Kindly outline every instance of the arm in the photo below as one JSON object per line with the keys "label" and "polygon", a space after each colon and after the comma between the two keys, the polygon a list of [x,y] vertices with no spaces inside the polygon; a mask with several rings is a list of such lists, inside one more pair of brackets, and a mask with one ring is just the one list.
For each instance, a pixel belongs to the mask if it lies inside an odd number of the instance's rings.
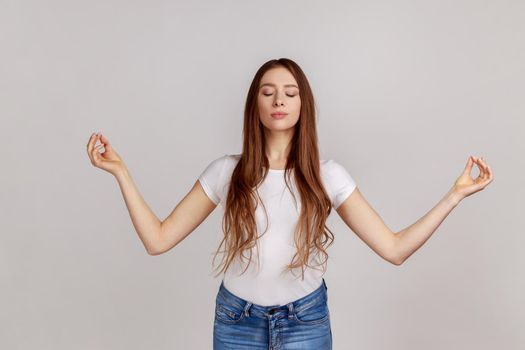
{"label": "arm", "polygon": [[421,246],[426,242],[452,210],[458,205],[461,199],[455,191],[452,188],[431,210],[413,224],[397,233],[396,236],[396,254],[397,265],[401,264]]}
{"label": "arm", "polygon": [[161,224],[161,232],[158,247],[153,255],[161,254],[170,250],[183,240],[201,224],[218,205],[209,198],[198,179],[190,191],[176,206],[171,213]]}
{"label": "arm", "polygon": [[[187,236],[212,212],[217,205],[206,195],[198,180],[191,190],[175,208],[165,221],[161,222],[150,209],[140,194],[130,175],[126,166],[107,138],[100,133],[93,133],[89,139],[86,149],[92,165],[110,173],[117,179],[133,224],[143,244],[150,255],[158,255],[172,248]],[[98,146],[94,146],[98,140],[102,143]],[[105,152],[98,152],[103,147]]]}
{"label": "arm", "polygon": [[[450,212],[458,205],[461,200],[485,188],[494,179],[492,171],[483,158],[469,157],[468,162],[462,174],[456,181],[454,185],[438,203],[434,208],[413,224],[397,233],[396,255],[400,264],[416,251],[420,246],[424,244]],[[470,175],[474,162],[479,167],[480,173],[477,179],[473,180]]]}
{"label": "arm", "polygon": [[135,229],[148,253],[151,254],[156,251],[161,231],[161,222],[149,207],[139,192],[127,168],[123,167],[121,172],[116,173],[115,177],[120,187],[121,192],[123,196],[133,224]]}
{"label": "arm", "polygon": [[380,216],[363,196],[357,186],[352,193],[336,210],[342,219],[353,232],[376,253],[385,260],[395,265],[399,265],[398,259],[396,255],[396,235],[386,225]]}
{"label": "arm", "polygon": [[[426,242],[449,213],[464,198],[476,192],[481,190],[493,180],[493,175],[491,170],[482,159],[470,157],[465,169],[452,188],[434,208],[413,224],[398,233],[392,232],[377,213],[368,203],[362,195],[358,188],[336,209],[338,213],[349,228],[357,234],[369,247],[386,260],[396,265],[400,265],[422,245]],[[474,161],[480,169],[480,176],[475,180],[471,180],[470,173]]]}
{"label": "arm", "polygon": [[134,226],[149,255],[159,255],[171,249],[195,230],[214,209],[217,205],[207,196],[198,180],[190,191],[176,206],[167,218],[161,222],[148,206],[140,194],[127,170],[123,170],[116,177],[119,184]]}

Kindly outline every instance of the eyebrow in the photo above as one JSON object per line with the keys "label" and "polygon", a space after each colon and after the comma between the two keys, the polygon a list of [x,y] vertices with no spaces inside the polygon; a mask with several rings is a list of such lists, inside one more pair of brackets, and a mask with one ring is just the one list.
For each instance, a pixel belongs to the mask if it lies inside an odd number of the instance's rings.
{"label": "eyebrow", "polygon": [[[259,86],[259,88],[262,88],[264,86],[271,86],[275,87],[277,85],[270,83],[266,83]],[[293,87],[297,88],[299,87],[294,84],[288,84],[284,85],[284,87]]]}

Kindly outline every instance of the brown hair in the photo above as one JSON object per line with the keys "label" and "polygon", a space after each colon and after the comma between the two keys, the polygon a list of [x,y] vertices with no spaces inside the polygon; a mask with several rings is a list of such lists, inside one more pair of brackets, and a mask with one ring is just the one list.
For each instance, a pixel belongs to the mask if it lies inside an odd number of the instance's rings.
{"label": "brown hair", "polygon": [[[271,60],[263,64],[256,73],[249,88],[244,111],[243,148],[239,161],[233,171],[225,205],[225,211],[222,223],[224,236],[215,254],[213,261],[222,245],[226,246],[226,262],[217,275],[227,270],[237,255],[244,261],[244,251],[249,249],[250,253],[249,261],[243,274],[251,261],[252,249],[258,239],[255,215],[259,196],[257,189],[268,173],[269,163],[265,151],[265,142],[264,127],[260,121],[257,102],[260,81],[265,72],[272,68],[281,67],[288,69],[297,81],[301,100],[300,115],[295,130],[285,169],[285,183],[289,190],[290,175],[293,170],[294,180],[301,199],[301,211],[294,234],[294,240],[297,250],[291,261],[283,272],[289,271],[300,266],[303,281],[305,266],[313,267],[309,263],[311,254],[322,254],[325,258],[322,263],[324,272],[328,255],[325,250],[333,243],[334,236],[325,223],[331,211],[331,202],[322,183],[320,173],[320,161],[317,137],[315,104],[312,90],[302,69],[292,60],[285,58]],[[260,200],[267,219],[268,217],[264,204]],[[293,197],[297,208],[297,200],[292,190]],[[266,233],[267,229],[261,235]]]}

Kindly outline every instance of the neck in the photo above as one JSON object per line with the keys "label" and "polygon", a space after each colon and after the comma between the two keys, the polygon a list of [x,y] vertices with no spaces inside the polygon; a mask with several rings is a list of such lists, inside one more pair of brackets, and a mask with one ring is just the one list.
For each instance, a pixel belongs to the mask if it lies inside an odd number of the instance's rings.
{"label": "neck", "polygon": [[272,131],[268,131],[265,136],[266,140],[265,149],[266,155],[269,161],[281,162],[285,162],[288,157],[291,147],[291,141],[293,136],[294,130]]}

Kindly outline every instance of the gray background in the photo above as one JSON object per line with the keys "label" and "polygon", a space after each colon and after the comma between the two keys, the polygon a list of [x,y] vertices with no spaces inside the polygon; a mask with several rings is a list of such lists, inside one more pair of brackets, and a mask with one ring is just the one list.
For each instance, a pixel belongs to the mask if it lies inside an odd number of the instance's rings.
{"label": "gray background", "polygon": [[91,132],[102,131],[124,159],[142,195],[159,218],[163,220],[189,190],[208,163],[221,155],[241,152],[242,113],[248,87],[258,67],[271,58],[290,57],[307,73],[317,101],[321,158],[338,160],[352,174],[364,196],[396,233],[419,219],[440,200],[463,170],[469,155],[485,156],[496,178],[486,189],[462,201],[427,242],[400,267],[385,262],[352,233],[333,210],[328,223],[336,236],[326,273],[335,349],[521,349],[525,346],[524,321],[523,199],[525,6],[521,1],[230,1],[103,1],[0,1],[0,74],[2,133],[0,284],[0,349],[211,349],[215,298],[220,279],[212,278],[211,257],[220,240],[220,208],[173,250],[159,256],[149,256],[136,235],[115,178],[90,164],[85,147]]}

